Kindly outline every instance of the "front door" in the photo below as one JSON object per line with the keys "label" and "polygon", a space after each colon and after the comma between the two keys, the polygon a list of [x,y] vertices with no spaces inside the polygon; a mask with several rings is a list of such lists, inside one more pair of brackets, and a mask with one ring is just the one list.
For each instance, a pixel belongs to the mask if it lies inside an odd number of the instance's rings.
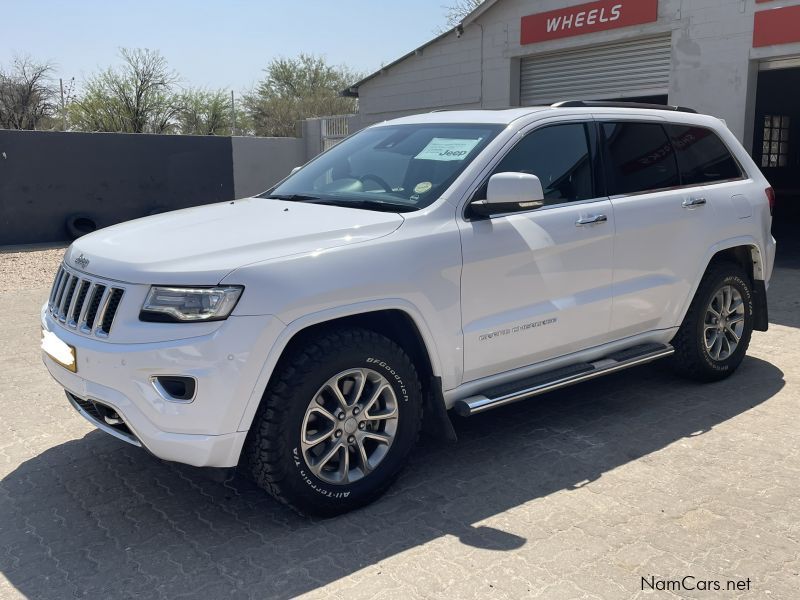
{"label": "front door", "polygon": [[469,381],[598,345],[607,341],[612,299],[612,279],[614,216],[610,202],[597,193],[594,178],[593,128],[581,122],[542,126],[527,134],[501,161],[493,172],[525,172],[537,175],[543,183],[546,205],[534,211],[467,221],[460,223],[463,256],[462,289],[462,321],[464,337],[464,380]]}

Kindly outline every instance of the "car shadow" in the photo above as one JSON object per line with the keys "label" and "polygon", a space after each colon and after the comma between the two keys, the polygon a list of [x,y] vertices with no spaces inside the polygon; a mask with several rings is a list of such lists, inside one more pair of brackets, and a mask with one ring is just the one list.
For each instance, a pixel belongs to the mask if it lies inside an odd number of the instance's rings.
{"label": "car shadow", "polygon": [[705,386],[680,380],[655,363],[467,419],[456,419],[457,445],[423,440],[409,467],[386,496],[369,507],[329,520],[303,518],[277,503],[241,476],[219,481],[204,470],[163,462],[97,431],[55,447],[23,463],[0,481],[0,573],[28,598],[99,597],[295,597],[370,567],[379,570],[381,561],[444,536],[454,536],[467,546],[496,551],[511,551],[529,543],[524,537],[479,523],[500,513],[559,491],[578,489],[614,469],[690,436],[697,436],[771,398],[784,386],[783,372],[769,363],[749,356],[733,378]]}

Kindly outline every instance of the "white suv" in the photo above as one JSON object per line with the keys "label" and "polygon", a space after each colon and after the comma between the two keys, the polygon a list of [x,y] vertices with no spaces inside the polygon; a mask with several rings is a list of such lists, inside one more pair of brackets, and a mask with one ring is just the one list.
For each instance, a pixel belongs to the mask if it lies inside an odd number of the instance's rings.
{"label": "white suv", "polygon": [[365,504],[385,490],[405,463],[423,425],[454,437],[447,410],[466,416],[669,355],[678,372],[706,382],[730,375],[743,359],[753,330],[767,330],[767,290],[776,244],[770,233],[772,189],[749,156],[720,120],[675,107],[569,102],[550,107],[432,113],[381,123],[351,136],[260,196],[150,216],[80,237],[67,251],[42,314],[44,362],[77,410],[101,429],[167,460],[212,467],[244,465],[262,487],[302,512],[329,516]]}

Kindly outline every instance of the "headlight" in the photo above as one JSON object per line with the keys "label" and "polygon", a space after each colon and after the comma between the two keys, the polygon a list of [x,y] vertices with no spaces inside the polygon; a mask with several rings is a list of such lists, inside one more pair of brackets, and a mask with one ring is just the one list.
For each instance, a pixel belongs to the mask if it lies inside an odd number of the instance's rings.
{"label": "headlight", "polygon": [[222,320],[227,318],[234,308],[244,288],[240,286],[196,287],[170,287],[152,286],[148,294],[140,313],[140,320],[145,321],[170,322],[189,322]]}

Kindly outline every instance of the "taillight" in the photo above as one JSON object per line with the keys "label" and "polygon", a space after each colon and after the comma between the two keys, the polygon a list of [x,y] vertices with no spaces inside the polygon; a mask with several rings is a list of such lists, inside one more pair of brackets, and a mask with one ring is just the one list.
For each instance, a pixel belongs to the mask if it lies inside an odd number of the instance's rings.
{"label": "taillight", "polygon": [[775,190],[771,187],[767,187],[765,191],[768,201],[771,215],[775,206],[776,200]]}

